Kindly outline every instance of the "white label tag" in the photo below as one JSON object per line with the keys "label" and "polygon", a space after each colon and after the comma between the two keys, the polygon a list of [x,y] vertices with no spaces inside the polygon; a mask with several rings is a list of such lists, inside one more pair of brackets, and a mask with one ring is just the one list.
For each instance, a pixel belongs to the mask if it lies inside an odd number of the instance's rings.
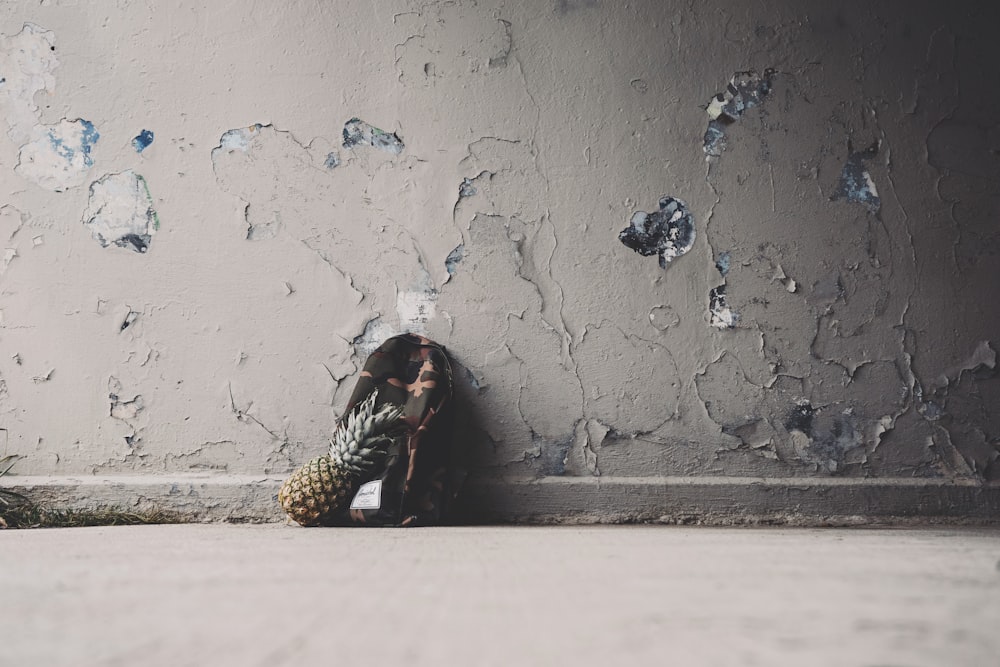
{"label": "white label tag", "polygon": [[380,509],[382,480],[374,480],[363,485],[359,488],[352,501],[350,509]]}

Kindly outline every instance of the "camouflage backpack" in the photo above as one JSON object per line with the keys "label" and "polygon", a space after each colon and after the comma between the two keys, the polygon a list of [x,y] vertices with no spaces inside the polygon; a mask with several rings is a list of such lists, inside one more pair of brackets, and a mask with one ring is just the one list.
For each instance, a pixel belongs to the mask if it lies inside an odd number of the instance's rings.
{"label": "camouflage backpack", "polygon": [[456,486],[452,477],[451,445],[453,384],[451,366],[443,348],[429,339],[413,334],[404,334],[387,339],[367,360],[349,401],[345,415],[377,389],[377,407],[389,403],[403,406],[404,433],[395,439],[383,464],[373,477],[364,480],[355,493],[349,506],[338,511],[327,521],[328,525],[403,526],[433,525],[442,521]]}

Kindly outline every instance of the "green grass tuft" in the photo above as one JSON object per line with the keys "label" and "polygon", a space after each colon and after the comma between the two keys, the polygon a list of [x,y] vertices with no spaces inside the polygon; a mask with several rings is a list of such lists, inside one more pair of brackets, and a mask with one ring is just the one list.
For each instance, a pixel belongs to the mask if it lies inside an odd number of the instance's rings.
{"label": "green grass tuft", "polygon": [[113,507],[103,507],[84,509],[51,509],[27,502],[5,507],[4,501],[0,498],[0,528],[41,528],[165,524],[181,523],[185,522],[184,517],[160,510],[129,510]]}
{"label": "green grass tuft", "polygon": [[[7,489],[0,489],[0,528],[40,528],[162,524],[186,523],[184,516],[156,509],[140,510],[115,507],[100,507],[84,509],[57,509],[45,507],[38,504],[21,494]],[[6,475],[19,457],[13,455],[0,458],[0,477]]]}

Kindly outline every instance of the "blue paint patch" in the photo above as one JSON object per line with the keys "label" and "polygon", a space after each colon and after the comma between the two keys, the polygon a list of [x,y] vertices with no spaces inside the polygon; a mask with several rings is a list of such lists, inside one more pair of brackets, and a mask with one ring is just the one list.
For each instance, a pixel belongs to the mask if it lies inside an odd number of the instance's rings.
{"label": "blue paint patch", "polygon": [[630,221],[630,225],[619,233],[619,240],[625,245],[643,256],[658,255],[660,267],[665,269],[668,262],[688,252],[692,247],[695,237],[695,233],[693,217],[684,201],[666,195],[659,202],[659,210],[653,213],[635,212]]}
{"label": "blue paint patch", "polygon": [[93,146],[99,139],[100,135],[91,121],[80,119],[74,121],[80,128],[79,143],[74,142],[68,143],[65,137],[54,129],[48,130],[48,139],[55,154],[65,159],[67,164],[72,164],[78,154],[82,156],[83,164],[87,169],[94,165],[90,154]]}
{"label": "blue paint patch", "polygon": [[724,278],[727,275],[730,269],[730,252],[722,252],[716,260],[715,265],[717,269]]}
{"label": "blue paint patch", "polygon": [[450,252],[445,261],[446,268],[449,275],[453,275],[457,270],[457,265],[463,260],[465,251],[464,244],[461,244]]}
{"label": "blue paint patch", "polygon": [[726,138],[723,125],[717,120],[710,120],[703,138],[703,150],[708,157],[717,157],[721,156],[726,147]]}
{"label": "blue paint patch", "polygon": [[362,145],[368,145],[395,155],[401,154],[405,146],[402,139],[396,133],[389,133],[357,118],[351,118],[345,125],[343,131],[343,147],[349,149]]}
{"label": "blue paint patch", "polygon": [[877,214],[880,209],[881,202],[874,182],[864,164],[864,160],[870,160],[877,156],[880,142],[876,141],[863,151],[854,152],[850,140],[848,145],[849,157],[842,170],[837,190],[830,197],[831,201],[842,199],[862,204],[871,212]]}
{"label": "blue paint patch", "polygon": [[154,132],[144,129],[136,136],[132,140],[132,145],[135,151],[140,154],[154,141]]}
{"label": "blue paint patch", "polygon": [[477,392],[481,390],[481,385],[478,379],[475,375],[471,369],[466,368],[465,371],[467,380],[470,386],[474,388]]}
{"label": "blue paint patch", "polygon": [[762,75],[754,70],[736,72],[732,76],[726,90],[713,96],[706,109],[710,119],[703,140],[703,149],[707,159],[720,157],[726,146],[725,127],[739,120],[746,111],[759,105],[771,91],[773,78],[776,74],[776,70],[768,67]]}
{"label": "blue paint patch", "polygon": [[338,152],[329,152],[324,162],[324,166],[328,169],[333,169],[339,166],[341,162]]}
{"label": "blue paint patch", "polygon": [[464,198],[476,195],[478,192],[473,183],[473,179],[468,178],[464,178],[459,187],[459,198]]}
{"label": "blue paint patch", "polygon": [[565,474],[567,461],[574,439],[571,434],[559,440],[550,440],[532,431],[532,443],[538,451],[537,459],[540,470],[544,475],[559,476]]}

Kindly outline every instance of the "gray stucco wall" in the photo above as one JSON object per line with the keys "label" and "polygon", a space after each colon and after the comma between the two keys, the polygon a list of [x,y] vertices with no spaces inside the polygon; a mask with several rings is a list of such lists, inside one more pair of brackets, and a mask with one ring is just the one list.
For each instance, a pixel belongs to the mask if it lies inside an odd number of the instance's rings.
{"label": "gray stucco wall", "polygon": [[996,375],[1000,241],[1000,47],[992,35],[997,12],[966,3],[822,2],[280,2],[57,2],[0,4],[0,406],[0,455],[21,455],[14,473],[39,481],[85,475],[154,480],[153,475],[280,478],[322,448],[368,352],[389,334],[416,330],[444,343],[455,357],[464,417],[460,442],[479,477],[563,480],[547,492],[566,496],[595,482],[676,478],[914,480],[985,488],[1000,480],[1000,380]]}

